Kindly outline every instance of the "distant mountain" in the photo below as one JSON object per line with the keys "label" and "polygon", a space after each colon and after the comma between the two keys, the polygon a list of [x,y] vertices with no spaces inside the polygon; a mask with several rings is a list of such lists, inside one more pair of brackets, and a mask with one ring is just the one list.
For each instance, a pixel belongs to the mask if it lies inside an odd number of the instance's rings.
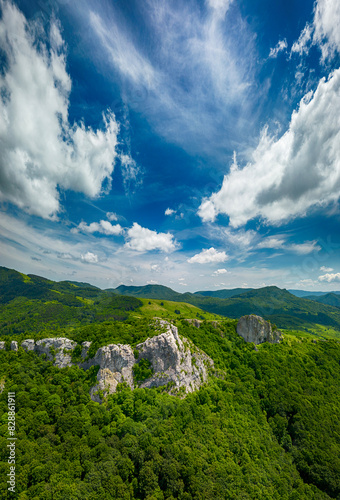
{"label": "distant mountain", "polygon": [[194,293],[194,295],[198,295],[217,298],[225,299],[228,298],[253,290],[252,288],[236,288],[232,289],[225,289],[209,291],[199,291]]}
{"label": "distant mountain", "polygon": [[120,285],[113,291],[135,297],[150,298],[186,302],[214,314],[235,318],[248,314],[257,314],[273,322],[280,328],[311,328],[316,324],[340,329],[340,311],[335,307],[295,296],[288,291],[274,286],[248,290],[240,289],[243,293],[226,298],[221,298],[194,293],[187,293],[181,294],[161,285],[150,285],[138,287]]}
{"label": "distant mountain", "polygon": [[326,304],[335,307],[340,308],[340,295],[337,294],[333,292],[332,293],[328,293],[324,295],[320,296],[308,296],[304,298],[315,301],[319,303]]}
{"label": "distant mountain", "polygon": [[[306,291],[302,290],[288,289],[289,292],[294,295],[301,298],[309,298],[312,296],[319,296],[326,295],[330,292],[312,291]],[[340,295],[340,291],[334,291],[330,293],[332,293],[338,295]]]}
{"label": "distant mountain", "polygon": [[183,294],[176,292],[170,288],[165,286],[159,285],[132,286],[131,286],[121,285],[114,289],[108,289],[105,291],[123,295],[144,298],[166,300],[178,301],[182,301]]}

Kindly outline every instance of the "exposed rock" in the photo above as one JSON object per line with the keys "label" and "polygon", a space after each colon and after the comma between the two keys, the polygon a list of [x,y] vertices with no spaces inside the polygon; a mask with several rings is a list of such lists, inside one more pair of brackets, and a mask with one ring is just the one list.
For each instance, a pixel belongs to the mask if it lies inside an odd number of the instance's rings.
{"label": "exposed rock", "polygon": [[282,338],[282,333],[278,330],[272,330],[272,327],[270,323],[266,321],[261,317],[256,315],[247,315],[240,318],[237,325],[237,333],[247,342],[252,342],[258,344],[265,342],[274,343],[279,343]]}
{"label": "exposed rock", "polygon": [[[213,368],[213,361],[205,353],[201,351],[190,341],[179,336],[177,327],[164,320],[156,318],[156,327],[166,331],[137,345],[136,349],[139,354],[137,360],[130,345],[114,344],[99,348],[93,358],[85,359],[92,342],[83,342],[81,355],[84,361],[76,364],[86,370],[93,366],[99,366],[97,377],[97,383],[90,391],[91,398],[95,401],[101,402],[102,395],[106,396],[115,392],[118,384],[124,382],[133,389],[135,385],[133,367],[143,359],[148,360],[153,371],[152,376],[137,384],[143,388],[167,386],[170,393],[175,394],[181,389],[182,394],[194,391],[207,381],[209,368]],[[48,338],[35,342],[30,338],[22,342],[22,347],[27,351],[34,351],[39,354],[46,354],[47,359],[53,362],[55,366],[62,368],[73,365],[71,361],[71,354],[77,343],[66,338]]]}
{"label": "exposed rock", "polygon": [[118,345],[112,344],[104,347],[99,348],[94,358],[88,361],[92,365],[90,366],[99,365],[100,367],[97,377],[98,383],[90,390],[91,398],[96,401],[100,401],[98,397],[94,394],[100,390],[104,391],[105,395],[115,393],[118,383],[126,382],[131,388],[134,388],[133,373],[132,368],[136,361],[131,346],[119,344]]}
{"label": "exposed rock", "polygon": [[11,341],[10,348],[13,351],[18,351],[18,342],[16,341]]}
{"label": "exposed rock", "polygon": [[208,368],[213,366],[213,361],[204,353],[194,346],[191,342],[186,339],[181,339],[178,334],[178,328],[163,320],[161,325],[167,327],[167,332],[151,338],[142,343],[137,345],[136,348],[139,352],[138,362],[142,359],[147,359],[150,363],[154,373],[151,377],[140,383],[140,387],[144,388],[157,387],[169,384],[173,387],[170,392],[175,393],[183,387],[184,392],[191,392],[199,388],[208,378]]}
{"label": "exposed rock", "polygon": [[0,350],[5,350],[5,343],[6,342],[2,341],[0,343]]}
{"label": "exposed rock", "polygon": [[93,342],[91,342],[86,341],[82,343],[82,346],[81,357],[85,360],[86,357],[89,349],[92,343]]}
{"label": "exposed rock", "polygon": [[66,338],[47,338],[36,342],[34,350],[39,354],[46,354],[48,360],[53,361],[55,366],[62,368],[72,365],[71,358],[71,354],[77,343],[73,341]]}
{"label": "exposed rock", "polygon": [[28,351],[34,351],[35,347],[35,341],[32,339],[26,339],[21,343],[21,347],[27,352]]}
{"label": "exposed rock", "polygon": [[202,320],[192,319],[185,319],[185,321],[197,328],[200,328],[202,322],[203,322]]}

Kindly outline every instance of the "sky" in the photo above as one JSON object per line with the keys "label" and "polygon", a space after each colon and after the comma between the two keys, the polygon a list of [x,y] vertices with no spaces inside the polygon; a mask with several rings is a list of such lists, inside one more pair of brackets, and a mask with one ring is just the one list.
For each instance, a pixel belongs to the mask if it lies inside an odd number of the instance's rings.
{"label": "sky", "polygon": [[162,284],[180,292],[275,285],[282,288],[327,291],[340,290],[340,3],[336,0],[258,0],[142,0],[0,0],[0,265],[53,279],[87,282],[105,289],[129,285]]}

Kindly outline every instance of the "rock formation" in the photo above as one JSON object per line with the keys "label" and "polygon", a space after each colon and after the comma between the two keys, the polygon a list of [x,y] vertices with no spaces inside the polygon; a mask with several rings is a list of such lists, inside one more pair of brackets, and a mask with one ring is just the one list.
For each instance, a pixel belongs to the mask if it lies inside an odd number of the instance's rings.
{"label": "rock formation", "polygon": [[[138,386],[144,388],[167,386],[168,392],[175,394],[179,391],[185,393],[191,392],[198,389],[203,383],[207,381],[209,369],[214,367],[213,361],[190,341],[179,336],[177,328],[166,321],[158,319],[156,325],[164,332],[137,345],[134,352],[130,345],[114,344],[99,348],[93,358],[86,358],[92,342],[83,342],[81,356],[83,361],[74,364],[71,360],[72,353],[77,343],[66,338],[48,338],[35,342],[31,339],[24,340],[21,345],[26,351],[33,351],[39,354],[44,354],[56,366],[63,368],[75,364],[86,370],[93,366],[99,366],[97,377],[97,383],[90,391],[91,398],[95,401],[101,402],[100,391],[105,396],[115,392],[118,384],[124,382],[128,384],[132,389]],[[148,360],[151,376],[141,381],[134,380],[134,367],[143,360]]]}
{"label": "rock formation", "polygon": [[279,343],[282,338],[282,334],[279,330],[275,329],[273,331],[271,324],[263,319],[262,317],[255,315],[247,315],[240,318],[237,325],[237,333],[247,342],[252,342],[258,344],[265,342],[274,343]]}

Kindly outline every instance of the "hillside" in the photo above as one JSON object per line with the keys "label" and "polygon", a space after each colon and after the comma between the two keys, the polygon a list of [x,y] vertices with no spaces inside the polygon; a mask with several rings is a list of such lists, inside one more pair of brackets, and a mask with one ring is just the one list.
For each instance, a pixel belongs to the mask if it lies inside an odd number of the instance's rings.
{"label": "hillside", "polygon": [[[253,343],[246,343],[236,332],[237,320],[224,318],[203,311],[192,304],[159,299],[125,296],[81,284],[65,282],[58,283],[39,277],[2,269],[0,273],[0,318],[2,322],[0,337],[7,349],[0,351],[0,449],[7,450],[7,431],[8,391],[15,391],[18,445],[16,451],[17,485],[18,498],[113,500],[208,500],[225,499],[330,500],[340,497],[340,451],[338,437],[340,433],[340,343],[333,340],[321,341],[306,333],[285,331],[281,344],[260,344],[255,352]],[[113,394],[105,396],[102,404],[91,400],[90,391],[98,381],[99,366],[94,361],[86,371],[76,365],[63,368],[55,367],[53,353],[49,360],[34,351],[10,350],[10,342],[33,338],[37,346],[42,338],[68,337],[73,343],[72,362],[78,363],[85,342],[91,342],[86,354],[92,359],[106,346],[114,344],[128,345],[135,358],[138,344],[158,338],[159,333],[150,320],[155,315],[171,319],[181,338],[186,338],[213,360],[214,370],[202,387],[184,397],[184,392],[172,397],[164,387],[134,388],[120,382]],[[271,315],[273,311],[305,307],[336,309],[308,300],[298,299],[287,292],[274,287],[250,291],[229,299],[193,296],[196,299],[230,307],[230,301],[240,307],[256,306]],[[7,455],[4,450],[0,458],[0,497],[7,498]],[[138,370],[134,370],[136,385],[152,375],[152,366],[138,363]],[[188,317],[200,319],[199,328],[185,321]],[[178,294],[189,298],[194,294]]]}
{"label": "hillside", "polygon": [[340,308],[340,295],[339,295],[335,293],[329,293],[319,296],[307,296],[304,298],[311,300],[318,302],[318,303],[330,305],[334,307]]}
{"label": "hillside", "polygon": [[[176,292],[170,293],[168,288],[159,285],[152,285],[153,294],[162,299],[162,289],[166,288],[166,294],[171,296],[173,301],[187,302],[208,312],[232,318],[238,318],[243,315],[250,314],[257,314],[274,323],[280,328],[297,329],[311,329],[316,328],[321,330],[325,327],[333,330],[337,333],[340,328],[340,311],[334,307],[294,296],[286,290],[282,290],[274,286],[251,290],[226,299],[189,293],[180,294]],[[118,287],[115,291],[124,291],[124,295],[148,298],[150,291],[149,285],[145,287]]]}
{"label": "hillside", "polygon": [[195,295],[199,295],[204,296],[218,298],[224,299],[232,297],[253,290],[250,288],[236,288],[234,289],[225,289],[210,291],[201,291],[195,292]]}

